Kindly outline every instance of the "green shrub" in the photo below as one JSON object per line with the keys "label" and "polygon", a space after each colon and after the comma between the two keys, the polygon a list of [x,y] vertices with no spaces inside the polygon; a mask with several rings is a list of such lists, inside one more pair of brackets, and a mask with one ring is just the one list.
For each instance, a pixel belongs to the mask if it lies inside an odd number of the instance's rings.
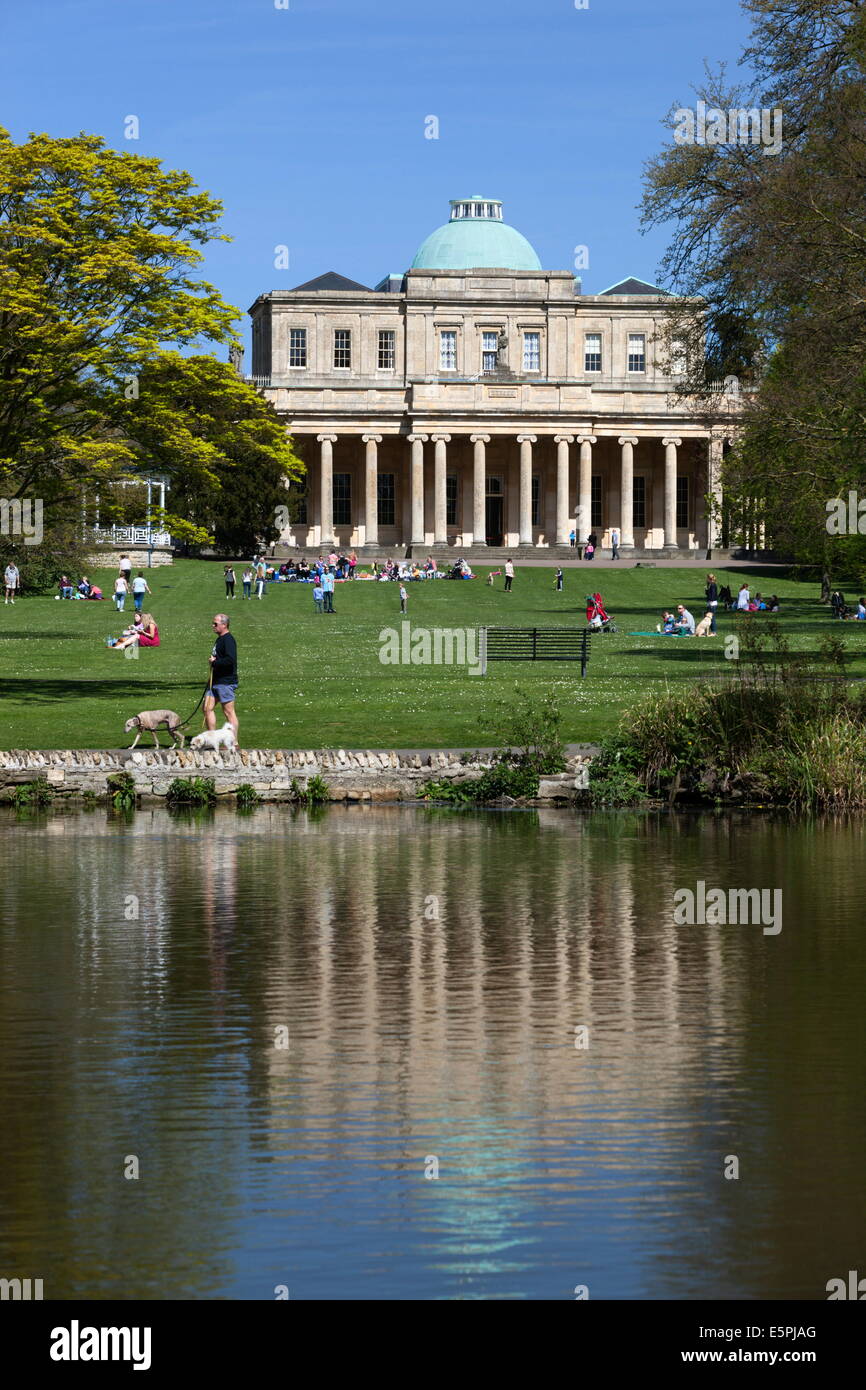
{"label": "green shrub", "polygon": [[110,775],[107,780],[108,791],[114,808],[120,810],[134,809],[137,800],[134,778],[129,772],[119,772]]}
{"label": "green shrub", "polygon": [[791,657],[785,639],[768,624],[763,631],[751,623],[741,630],[741,656],[730,679],[718,684],[706,682],[679,691],[656,695],[624,719],[618,737],[594,763],[590,775],[591,796],[602,795],[602,786],[613,777],[617,750],[624,769],[635,776],[649,795],[717,801],[728,796],[804,810],[866,808],[866,752],[862,733],[866,692],[854,689],[844,680],[845,649],[834,633],[820,641],[817,654]]}
{"label": "green shrub", "polygon": [[321,804],[330,800],[330,790],[327,783],[317,775],[307,780],[305,792],[305,797],[309,805]]}
{"label": "green shrub", "polygon": [[236,791],[236,801],[238,806],[244,808],[251,808],[257,806],[260,802],[261,798],[255,788],[250,784],[240,784]]}
{"label": "green shrub", "polygon": [[20,784],[14,788],[11,799],[12,804],[19,808],[31,808],[45,806],[51,804],[54,798],[54,791],[44,779]]}
{"label": "green shrub", "polygon": [[189,779],[177,778],[173,780],[168,789],[166,800],[169,805],[204,806],[212,806],[216,801],[217,796],[213,778],[194,777]]}
{"label": "green shrub", "polygon": [[592,805],[623,806],[637,805],[647,800],[647,793],[640,775],[640,764],[636,749],[617,734],[603,740],[600,753],[590,762],[588,780],[588,798]]}
{"label": "green shrub", "polygon": [[316,774],[312,777],[307,779],[306,785],[302,787],[296,778],[292,778],[289,790],[289,798],[292,802],[305,804],[309,807],[320,805],[330,801],[330,790],[327,783]]}

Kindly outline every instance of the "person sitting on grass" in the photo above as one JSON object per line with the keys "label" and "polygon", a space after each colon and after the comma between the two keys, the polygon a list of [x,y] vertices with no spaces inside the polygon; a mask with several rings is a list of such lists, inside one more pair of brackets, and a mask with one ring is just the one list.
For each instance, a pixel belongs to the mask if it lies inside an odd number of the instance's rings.
{"label": "person sitting on grass", "polygon": [[143,614],[142,630],[139,637],[139,645],[146,646],[156,647],[160,646],[160,638],[158,628],[152,615],[148,613]]}
{"label": "person sitting on grass", "polygon": [[675,632],[676,622],[673,614],[668,610],[663,610],[662,619],[656,630],[664,635],[670,635]]}
{"label": "person sitting on grass", "polygon": [[678,605],[678,616],[677,629],[680,635],[694,635],[696,624],[693,615],[682,605]]}
{"label": "person sitting on grass", "polygon": [[125,629],[119,639],[109,639],[109,646],[116,650],[122,650],[138,644],[142,633],[144,615],[139,612],[135,612],[132,625]]}
{"label": "person sitting on grass", "polygon": [[91,590],[91,586],[87,577],[83,576],[77,587],[77,591],[80,598],[85,599],[89,598]]}
{"label": "person sitting on grass", "polygon": [[62,575],[59,582],[60,599],[73,599],[74,591],[73,587],[69,579],[66,575]]}

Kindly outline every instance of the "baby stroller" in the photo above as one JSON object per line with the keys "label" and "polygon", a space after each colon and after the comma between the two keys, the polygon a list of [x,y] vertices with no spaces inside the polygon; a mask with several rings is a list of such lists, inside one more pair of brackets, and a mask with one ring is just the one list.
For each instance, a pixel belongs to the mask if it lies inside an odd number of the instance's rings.
{"label": "baby stroller", "polygon": [[618,629],[613,621],[607,613],[600,593],[596,593],[586,596],[586,614],[587,622],[591,630],[595,632],[616,633]]}

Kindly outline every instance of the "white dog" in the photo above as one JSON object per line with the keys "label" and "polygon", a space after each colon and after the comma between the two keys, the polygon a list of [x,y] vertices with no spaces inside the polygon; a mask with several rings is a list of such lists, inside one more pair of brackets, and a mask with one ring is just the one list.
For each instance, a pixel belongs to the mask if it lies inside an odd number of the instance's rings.
{"label": "white dog", "polygon": [[217,751],[221,748],[234,749],[235,743],[234,729],[229,724],[225,724],[222,728],[213,730],[206,730],[194,736],[189,744],[192,749]]}

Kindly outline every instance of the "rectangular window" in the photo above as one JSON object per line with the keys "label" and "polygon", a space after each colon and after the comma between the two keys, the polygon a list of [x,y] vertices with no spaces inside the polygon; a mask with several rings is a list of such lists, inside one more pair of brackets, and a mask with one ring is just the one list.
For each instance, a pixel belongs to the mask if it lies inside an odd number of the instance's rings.
{"label": "rectangular window", "polygon": [[391,473],[379,473],[377,481],[377,505],[378,525],[383,526],[394,526],[396,513],[395,506],[395,475]]}
{"label": "rectangular window", "polygon": [[676,482],[676,528],[689,529],[689,477],[678,476]]}
{"label": "rectangular window", "polygon": [[457,518],[458,496],[458,480],[455,474],[446,476],[446,526],[456,526],[458,523]]}
{"label": "rectangular window", "polygon": [[289,356],[289,366],[295,368],[307,368],[307,332],[305,328],[291,328],[290,333]]}
{"label": "rectangular window", "polygon": [[645,477],[636,475],[633,479],[633,526],[642,528],[646,527],[646,494]]}
{"label": "rectangular window", "polygon": [[379,370],[394,370],[396,362],[396,336],[394,330],[380,330],[378,334],[378,360],[377,365]]}
{"label": "rectangular window", "polygon": [[334,525],[345,526],[351,526],[351,475],[347,473],[333,473],[333,517]]}
{"label": "rectangular window", "polygon": [[645,334],[628,334],[628,357],[627,368],[628,372],[645,372],[646,368],[645,347]]}
{"label": "rectangular window", "polygon": [[442,330],[440,334],[440,370],[454,371],[457,367],[456,352],[456,341],[457,337],[456,330]]}
{"label": "rectangular window", "polygon": [[334,355],[333,364],[335,368],[345,369],[351,367],[351,330],[334,330]]}
{"label": "rectangular window", "polygon": [[591,478],[591,517],[590,524],[592,529],[601,528],[602,524],[602,479],[601,475],[593,475]]}
{"label": "rectangular window", "polygon": [[600,333],[586,333],[585,338],[585,372],[602,372],[602,338]]}
{"label": "rectangular window", "polygon": [[540,332],[525,332],[523,336],[523,370],[535,372],[540,371]]}
{"label": "rectangular window", "polygon": [[673,338],[671,344],[671,376],[681,376],[685,374],[687,365],[686,344],[684,339],[680,338]]}
{"label": "rectangular window", "polygon": [[499,335],[497,331],[482,332],[482,372],[487,373],[496,372],[498,363],[498,347]]}
{"label": "rectangular window", "polygon": [[531,480],[531,522],[533,526],[540,526],[540,480],[538,476],[533,476]]}

